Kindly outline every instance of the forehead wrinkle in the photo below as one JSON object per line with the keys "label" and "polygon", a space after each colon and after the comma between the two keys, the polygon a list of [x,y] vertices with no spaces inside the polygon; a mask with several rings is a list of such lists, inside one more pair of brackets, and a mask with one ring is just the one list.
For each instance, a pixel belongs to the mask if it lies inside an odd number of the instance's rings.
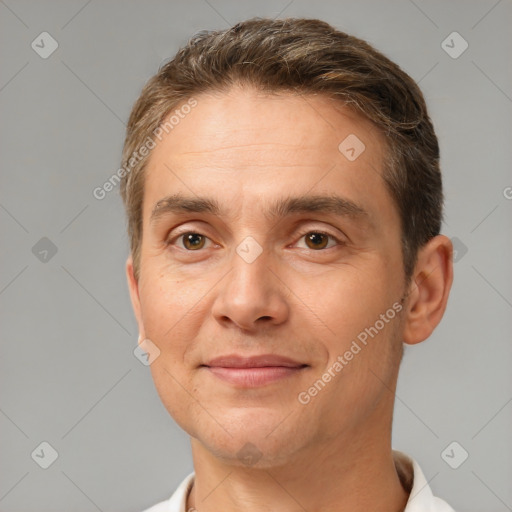
{"label": "forehead wrinkle", "polygon": [[180,151],[178,155],[195,155],[199,154],[208,153],[221,152],[226,150],[256,148],[258,149],[269,146],[272,148],[276,147],[283,148],[283,150],[295,151],[302,148],[306,149],[315,149],[314,145],[309,148],[308,147],[295,144],[290,144],[274,142],[263,142],[259,143],[252,143],[229,145],[222,145],[217,147],[206,149],[202,149],[194,151]]}

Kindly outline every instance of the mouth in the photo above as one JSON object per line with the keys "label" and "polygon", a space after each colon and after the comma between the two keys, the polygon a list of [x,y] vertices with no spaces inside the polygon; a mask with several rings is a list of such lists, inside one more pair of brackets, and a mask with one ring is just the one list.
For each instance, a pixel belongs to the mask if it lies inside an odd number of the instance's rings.
{"label": "mouth", "polygon": [[261,356],[245,357],[234,355],[222,356],[211,360],[206,365],[200,365],[207,370],[215,377],[236,387],[247,388],[252,388],[267,385],[280,380],[294,376],[300,373],[309,366],[286,357],[270,354],[260,355]]}

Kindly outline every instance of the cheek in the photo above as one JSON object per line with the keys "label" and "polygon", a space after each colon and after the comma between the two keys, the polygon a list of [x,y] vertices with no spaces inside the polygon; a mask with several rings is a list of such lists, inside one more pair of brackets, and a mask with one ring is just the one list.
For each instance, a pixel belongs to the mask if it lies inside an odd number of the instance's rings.
{"label": "cheek", "polygon": [[162,402],[169,413],[181,427],[188,431],[195,422],[200,421],[200,414],[191,405],[191,396],[195,396],[197,392],[191,379],[191,370],[187,355],[193,347],[193,342],[200,324],[198,314],[198,303],[200,291],[191,284],[162,273],[147,274],[140,293],[142,317],[147,338],[157,345],[161,355],[151,364],[150,369],[155,386]]}
{"label": "cheek", "polygon": [[316,289],[310,299],[313,311],[317,313],[325,321],[328,326],[332,325],[335,332],[340,335],[352,333],[354,329],[364,327],[370,320],[378,318],[378,315],[387,309],[388,295],[391,296],[386,289],[386,283],[379,280],[378,272],[366,270],[362,268],[349,268],[331,275]]}
{"label": "cheek", "polygon": [[192,435],[201,430],[201,426],[204,422],[211,430],[212,425],[208,423],[209,417],[204,418],[204,411],[201,407],[202,402],[201,397],[197,395],[197,390],[194,386],[187,373],[182,371],[182,365],[178,364],[173,364],[168,355],[163,355],[150,366],[151,372],[155,387],[162,403],[170,415],[182,429]]}
{"label": "cheek", "polygon": [[[152,276],[146,275],[145,280],[140,292],[141,312],[146,337],[156,344],[160,352],[160,358],[154,362],[164,365],[173,375],[176,371],[183,373],[182,364],[186,351],[189,347],[189,342],[197,328],[197,323],[194,319],[197,315],[197,310],[194,306],[198,301],[195,294],[183,289],[182,282],[168,276],[156,274]],[[169,376],[164,374],[158,376],[158,380],[168,380]]]}
{"label": "cheek", "polygon": [[[325,344],[329,353],[329,362],[331,366],[338,356],[342,356],[349,350],[353,354],[348,354],[350,371],[343,373],[349,373],[358,368],[386,365],[393,359],[392,352],[399,343],[395,338],[399,337],[400,315],[400,288],[390,277],[390,273],[376,265],[371,272],[349,272],[341,273],[321,290],[309,299],[315,314],[324,324],[326,337]],[[368,374],[365,370],[361,374]]]}
{"label": "cheek", "polygon": [[165,272],[156,272],[154,273],[146,273],[140,287],[140,292],[141,308],[144,324],[147,331],[154,331],[161,334],[172,327],[177,321],[183,318],[193,309],[194,305],[197,301],[197,295],[202,290],[195,290],[192,283],[175,277]]}

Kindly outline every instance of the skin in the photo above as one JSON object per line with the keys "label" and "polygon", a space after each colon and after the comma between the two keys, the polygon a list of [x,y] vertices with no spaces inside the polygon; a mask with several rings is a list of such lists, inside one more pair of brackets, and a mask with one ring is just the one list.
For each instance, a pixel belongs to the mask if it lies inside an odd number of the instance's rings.
{"label": "skin", "polygon": [[[227,92],[197,96],[198,105],[153,149],[148,162],[144,198],[140,277],[135,279],[131,257],[125,267],[141,339],[148,338],[161,352],[150,367],[160,399],[177,423],[190,435],[196,479],[186,505],[202,512],[279,510],[284,511],[403,511],[409,496],[398,477],[391,447],[391,431],[394,397],[403,342],[413,344],[426,340],[443,316],[452,280],[452,242],[439,234],[421,249],[411,282],[405,283],[400,240],[400,218],[381,175],[385,139],[371,122],[323,96],[300,96],[289,93],[266,95],[251,88],[234,87]],[[287,356],[309,366],[286,379],[251,389],[241,389],[222,381],[202,366],[213,357],[235,353],[247,355],[270,353]],[[333,193],[357,204],[368,213],[360,218],[326,212],[302,212],[271,219],[265,214],[271,202],[290,196],[328,195]],[[357,336],[400,300],[404,309],[381,329],[306,406],[298,401],[299,393],[309,389],[349,348]],[[178,193],[190,198],[207,197],[217,200],[221,210],[216,216],[205,212],[167,213],[150,223],[151,213],[160,199]],[[355,134],[367,147],[355,161],[349,161],[337,147],[350,134]],[[249,235],[257,241],[263,252],[250,264],[235,249]],[[185,231],[199,234],[199,250],[177,236]],[[237,455],[248,442],[256,455],[252,464]],[[328,232],[329,238],[317,237],[315,245],[307,244],[307,233]]]}

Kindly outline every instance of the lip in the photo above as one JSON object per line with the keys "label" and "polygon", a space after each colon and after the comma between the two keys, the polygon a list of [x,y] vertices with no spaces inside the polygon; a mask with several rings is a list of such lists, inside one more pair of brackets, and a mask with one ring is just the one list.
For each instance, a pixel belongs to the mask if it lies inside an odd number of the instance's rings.
{"label": "lip", "polygon": [[267,354],[245,357],[235,354],[231,354],[214,358],[204,365],[210,367],[239,368],[250,368],[273,367],[287,367],[289,368],[305,366],[304,364],[287,357],[274,354]]}
{"label": "lip", "polygon": [[238,387],[248,388],[263,386],[298,374],[309,365],[301,363],[287,357],[271,354],[265,354],[256,356],[244,357],[237,355],[231,355],[221,356],[213,359],[203,366],[215,376],[228,383]]}

